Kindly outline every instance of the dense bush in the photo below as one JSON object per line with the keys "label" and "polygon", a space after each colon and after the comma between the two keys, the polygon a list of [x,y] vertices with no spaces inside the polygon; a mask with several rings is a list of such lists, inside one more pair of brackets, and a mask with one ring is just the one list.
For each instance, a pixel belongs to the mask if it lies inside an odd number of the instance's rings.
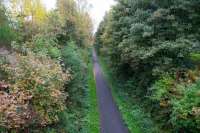
{"label": "dense bush", "polygon": [[52,58],[57,59],[61,58],[61,54],[60,50],[58,46],[58,42],[56,38],[45,35],[39,34],[35,36],[34,36],[31,42],[29,42],[26,44],[28,47],[29,48],[34,52],[40,54],[44,54],[51,57]]}
{"label": "dense bush", "polygon": [[177,100],[173,101],[173,109],[172,116],[171,120],[174,127],[183,131],[188,132],[199,132],[200,128],[200,106],[199,108],[200,100],[200,90],[199,92],[200,85],[200,81],[198,80],[197,82],[191,85],[188,85],[184,86],[184,93],[182,98]]}
{"label": "dense bush", "polygon": [[87,67],[85,63],[86,62],[83,62],[80,52],[80,51],[76,45],[72,42],[67,44],[69,46],[64,47],[62,51],[62,55],[63,63],[64,63],[66,68],[70,68],[71,70],[72,76],[73,74],[72,80],[69,85],[70,86],[69,90],[68,90],[71,95],[72,101],[74,101],[74,104],[78,104],[78,105],[82,103],[83,102],[82,100],[85,95],[84,94],[86,90],[86,84],[85,84],[87,79],[85,79],[85,77],[87,73]]}
{"label": "dense bush", "polygon": [[68,72],[64,73],[63,72],[59,64],[45,56],[38,56],[32,53],[28,53],[27,56],[16,55],[17,60],[17,64],[15,66],[5,65],[1,64],[1,69],[7,73],[7,79],[4,83],[8,85],[3,92],[1,89],[1,97],[0,95],[1,103],[0,113],[1,115],[1,125],[7,128],[12,128],[21,129],[26,128],[30,126],[45,126],[59,121],[58,116],[59,113],[64,110],[65,106],[65,100],[68,94],[64,91],[63,87],[70,79],[70,75]]}
{"label": "dense bush", "polygon": [[[199,77],[188,72],[189,69],[193,69],[199,64],[199,60],[198,56],[200,48],[200,39],[199,41],[200,32],[198,28],[200,25],[199,21],[200,16],[199,12],[200,6],[200,1],[192,0],[154,0],[150,1],[146,0],[118,0],[117,5],[105,16],[104,20],[100,25],[99,29],[96,34],[96,47],[100,54],[109,57],[111,66],[122,80],[125,85],[125,87],[131,97],[133,96],[139,100],[144,106],[148,105],[148,109],[152,114],[153,118],[156,118],[161,125],[166,128],[171,128],[177,131],[186,131],[195,132],[198,128],[198,124],[192,121],[196,121],[196,118],[192,117],[189,123],[189,118],[184,120],[183,118],[181,123],[169,120],[179,116],[173,111],[178,111],[172,103],[173,99],[177,99],[189,93],[184,89],[177,87],[188,80],[192,82],[197,81],[193,78]],[[195,124],[193,131],[189,130],[192,126],[189,124]],[[180,108],[185,106],[180,104]]]}
{"label": "dense bush", "polygon": [[196,71],[189,71],[186,76],[181,82],[176,80],[168,75],[157,81],[156,82],[152,87],[152,91],[151,100],[156,103],[159,104],[159,110],[154,109],[155,113],[159,113],[159,116],[154,116],[158,119],[168,121],[168,124],[164,123],[169,126],[171,125],[174,129],[174,131],[179,131],[179,132],[183,131],[188,132],[198,132],[199,128],[199,121],[200,117],[199,112],[199,70],[194,70]]}
{"label": "dense bush", "polygon": [[68,107],[67,111],[69,116],[67,117],[68,121],[65,127],[71,133],[75,133],[79,132],[81,133],[86,132],[85,129],[87,124],[86,121],[86,116],[87,106],[88,106],[86,101],[87,101],[88,92],[87,91],[88,88],[87,83],[87,69],[86,62],[84,62],[82,56],[84,56],[81,52],[81,50],[76,46],[74,42],[69,42],[62,50],[62,56],[63,64],[65,68],[70,68],[70,73],[72,74],[72,78],[68,85],[67,86],[66,90],[69,94],[67,105]]}

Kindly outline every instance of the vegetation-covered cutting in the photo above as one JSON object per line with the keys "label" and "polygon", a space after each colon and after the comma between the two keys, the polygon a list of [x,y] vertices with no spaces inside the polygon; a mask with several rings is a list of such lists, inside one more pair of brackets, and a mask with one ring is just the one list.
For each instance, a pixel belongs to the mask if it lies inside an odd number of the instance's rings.
{"label": "vegetation-covered cutting", "polygon": [[96,34],[96,47],[100,55],[109,59],[108,64],[113,70],[122,86],[123,89],[134,102],[140,105],[144,108],[144,111],[150,113],[152,118],[160,125],[160,127],[171,132],[197,133],[200,129],[200,109],[199,90],[200,75],[199,62],[200,58],[199,54],[200,50],[200,32],[199,28],[200,24],[200,1],[196,0],[118,0],[117,4],[105,17]]}
{"label": "vegetation-covered cutting", "polygon": [[89,70],[88,65],[90,61],[88,48],[92,42],[92,22],[88,12],[88,6],[86,1],[64,0],[57,0],[56,9],[48,10],[43,5],[41,0],[14,0],[4,1],[0,0],[0,5],[0,89],[0,132],[4,133],[8,132],[17,133],[87,133],[94,128],[98,133],[98,124],[88,127],[90,120],[88,113],[95,116],[96,123],[98,123],[98,115],[97,110],[92,111],[93,105],[96,106],[96,101],[91,102],[87,99],[93,92],[93,88],[88,89],[88,79],[92,77],[88,75]]}

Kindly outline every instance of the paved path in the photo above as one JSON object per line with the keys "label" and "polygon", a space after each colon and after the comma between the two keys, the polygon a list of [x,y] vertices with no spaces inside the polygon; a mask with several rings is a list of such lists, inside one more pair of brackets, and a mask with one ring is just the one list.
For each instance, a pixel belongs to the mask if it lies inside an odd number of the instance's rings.
{"label": "paved path", "polygon": [[93,67],[94,75],[96,80],[97,94],[99,107],[100,113],[100,123],[101,133],[128,133],[128,130],[124,124],[122,118],[118,109],[114,101],[111,93],[107,83],[104,78],[102,74],[102,72],[100,66],[98,62],[97,56],[94,50],[93,53],[93,57],[94,69]]}

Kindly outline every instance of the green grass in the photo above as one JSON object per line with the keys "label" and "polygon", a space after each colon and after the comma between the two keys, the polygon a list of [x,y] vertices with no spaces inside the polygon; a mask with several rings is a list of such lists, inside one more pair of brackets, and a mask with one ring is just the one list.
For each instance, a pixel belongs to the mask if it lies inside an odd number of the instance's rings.
{"label": "green grass", "polygon": [[100,133],[100,120],[97,102],[96,88],[96,84],[94,79],[93,70],[93,66],[91,62],[90,62],[88,66],[89,68],[89,77],[88,82],[89,88],[88,86],[89,90],[89,107],[88,120],[90,133]]}
{"label": "green grass", "polygon": [[144,112],[140,106],[133,102],[133,98],[131,98],[124,90],[123,92],[123,87],[119,87],[124,85],[120,85],[114,77],[115,77],[108,65],[109,64],[107,60],[106,61],[103,57],[99,57],[99,59],[102,69],[104,76],[108,82],[112,92],[114,98],[125,122],[128,127],[129,131],[132,133],[157,133],[158,131],[157,127],[156,127],[148,114],[144,113]]}

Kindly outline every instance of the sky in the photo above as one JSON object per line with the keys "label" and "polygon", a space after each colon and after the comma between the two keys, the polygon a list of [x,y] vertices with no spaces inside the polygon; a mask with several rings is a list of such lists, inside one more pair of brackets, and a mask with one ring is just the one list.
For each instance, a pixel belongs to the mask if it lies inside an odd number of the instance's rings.
{"label": "sky", "polygon": [[104,16],[107,10],[108,12],[109,10],[111,7],[111,6],[115,4],[114,0],[87,0],[90,5],[91,3],[92,7],[90,10],[90,14],[93,20],[94,26],[94,30],[96,31],[100,22],[102,21]]}
{"label": "sky", "polygon": [[55,8],[56,4],[56,0],[42,0],[43,4],[45,5],[48,10]]}
{"label": "sky", "polygon": [[[111,7],[111,6],[115,4],[114,0],[87,0],[89,4],[91,4],[90,14],[92,18],[94,25],[94,32],[96,31],[98,27],[100,22],[102,21],[104,16],[107,10],[108,12],[109,10]],[[56,0],[42,0],[45,5],[47,8],[49,10],[53,8],[55,8]]]}

